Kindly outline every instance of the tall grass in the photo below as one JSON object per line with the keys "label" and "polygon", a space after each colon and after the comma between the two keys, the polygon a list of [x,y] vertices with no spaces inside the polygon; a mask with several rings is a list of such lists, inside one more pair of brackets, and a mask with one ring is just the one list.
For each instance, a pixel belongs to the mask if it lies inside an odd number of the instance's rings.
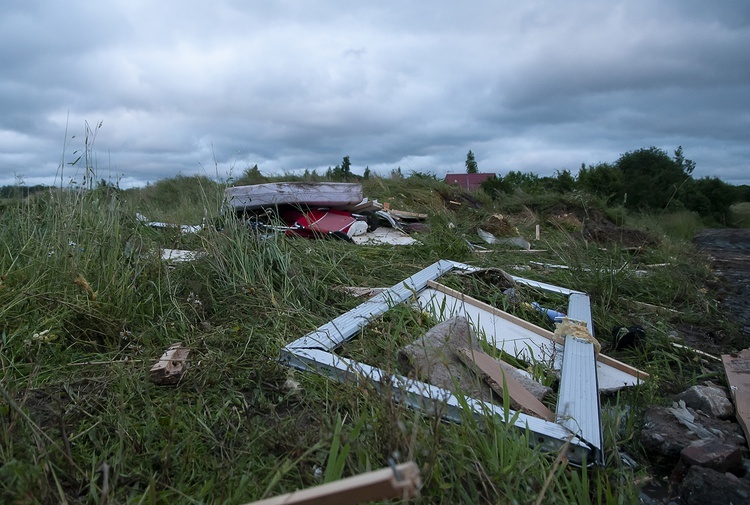
{"label": "tall grass", "polygon": [[742,202],[732,206],[730,210],[730,225],[739,228],[750,228],[750,202]]}
{"label": "tall grass", "polygon": [[[711,312],[697,287],[706,274],[684,243],[667,239],[662,246],[637,257],[623,248],[586,245],[565,229],[547,230],[539,261],[568,265],[569,270],[528,271],[529,254],[499,250],[479,257],[464,242],[484,216],[508,210],[484,197],[478,207],[449,208],[440,192],[447,188],[428,177],[408,181],[374,178],[365,183],[366,194],[406,210],[429,212],[431,232],[416,236],[422,245],[407,247],[359,247],[340,241],[314,241],[254,233],[239,220],[221,215],[221,187],[203,178],[176,178],[134,192],[105,188],[83,191],[56,189],[5,207],[0,222],[0,501],[11,503],[135,503],[180,502],[241,503],[378,468],[393,460],[415,459],[424,472],[423,503],[632,503],[637,495],[634,471],[622,465],[618,456],[622,449],[640,455],[634,434],[645,397],[658,402],[660,386],[692,381],[699,368],[690,362],[677,369],[667,336],[672,321],[634,310],[623,301],[635,299],[705,315]],[[650,339],[643,349],[616,353],[655,374],[653,385],[605,401],[617,413],[604,419],[607,468],[585,470],[568,465],[563,456],[530,447],[528,435],[491,418],[451,424],[408,410],[366,384],[339,384],[311,374],[291,372],[276,362],[280,348],[359,303],[335,287],[344,285],[391,286],[441,257],[499,268],[591,293],[598,334],[605,338],[611,324],[647,323]],[[375,323],[341,351],[395,372],[397,348],[415,339],[432,325],[427,316],[404,305]],[[147,371],[167,346],[179,340],[191,349],[187,372],[175,388],[150,384]],[[510,310],[520,310],[490,281],[446,279],[467,293]],[[194,236],[149,228],[135,218],[137,211],[154,220],[196,225],[205,218],[209,226]],[[160,260],[160,248],[177,246],[205,252],[197,262],[171,264]],[[674,263],[643,278],[634,273],[642,263]],[[525,297],[554,305],[561,301],[532,290]],[[550,201],[538,209],[541,219]],[[221,228],[209,225],[222,217]]]}

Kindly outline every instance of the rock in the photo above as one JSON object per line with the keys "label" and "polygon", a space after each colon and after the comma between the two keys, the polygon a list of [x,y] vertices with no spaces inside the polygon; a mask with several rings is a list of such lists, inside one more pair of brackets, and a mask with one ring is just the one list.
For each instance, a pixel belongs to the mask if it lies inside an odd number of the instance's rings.
{"label": "rock", "polygon": [[478,378],[464,366],[455,354],[454,349],[461,347],[469,349],[479,350],[474,333],[466,319],[462,317],[456,317],[447,320],[430,329],[426,334],[413,343],[400,350],[398,356],[400,368],[408,375],[442,388],[453,391],[458,387],[463,394],[479,399],[488,400],[492,398],[492,391],[490,387]]}
{"label": "rock", "polygon": [[683,448],[693,441],[698,440],[698,436],[691,432],[681,425],[667,408],[656,406],[648,409],[644,416],[644,427],[640,435],[641,441],[646,451],[661,458],[677,461]]}
{"label": "rock", "polygon": [[[673,466],[680,458],[681,451],[693,442],[701,438],[696,432],[701,433],[705,438],[709,438],[716,442],[740,447],[745,444],[744,438],[738,425],[730,422],[716,419],[685,409],[670,408],[658,406],[648,408],[644,416],[644,428],[641,432],[640,438],[644,448],[653,458],[655,463],[661,463]],[[690,422],[683,416],[691,416]],[[683,417],[681,421],[675,411]]]}
{"label": "rock", "polygon": [[746,479],[741,479],[730,473],[722,473],[712,469],[699,466],[692,466],[679,487],[681,497],[687,505],[703,505],[718,504],[725,505],[750,503],[750,482]]}
{"label": "rock", "polygon": [[[400,368],[406,374],[450,391],[456,391],[456,385],[466,396],[491,401],[494,394],[489,385],[480,379],[461,362],[456,353],[456,349],[462,348],[481,351],[477,343],[476,336],[467,319],[463,317],[456,317],[445,321],[432,328],[421,338],[400,350],[398,356]],[[515,378],[540,401],[552,390],[531,379],[510,365],[500,362],[500,366]]]}
{"label": "rock", "polygon": [[726,444],[712,440],[699,440],[692,443],[681,451],[681,458],[684,463],[690,466],[700,466],[713,469],[722,472],[738,470],[742,467],[742,449],[738,446]]}
{"label": "rock", "polygon": [[734,415],[734,409],[733,405],[724,389],[709,382],[707,385],[701,385],[693,386],[676,396],[676,401],[683,400],[687,406],[705,413],[720,419],[727,419]]}

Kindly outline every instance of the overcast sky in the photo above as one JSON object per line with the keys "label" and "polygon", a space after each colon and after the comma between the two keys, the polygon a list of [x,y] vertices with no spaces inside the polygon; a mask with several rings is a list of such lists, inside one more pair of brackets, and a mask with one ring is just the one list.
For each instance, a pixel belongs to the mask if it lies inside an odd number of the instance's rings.
{"label": "overcast sky", "polygon": [[224,179],[257,164],[264,174],[327,169],[349,155],[355,172],[368,168],[383,175],[400,166],[403,172],[463,172],[467,151],[474,151],[480,171],[504,174],[513,169],[548,175],[567,168],[575,174],[582,163],[614,162],[625,152],[655,145],[671,154],[679,145],[697,165],[694,176],[715,176],[734,184],[750,184],[750,4],[745,0],[585,1],[353,1],[145,0],[0,0],[0,184],[50,184],[82,175],[82,163],[70,165],[84,150],[87,124],[97,178],[112,179],[127,187],[180,174],[203,174]]}

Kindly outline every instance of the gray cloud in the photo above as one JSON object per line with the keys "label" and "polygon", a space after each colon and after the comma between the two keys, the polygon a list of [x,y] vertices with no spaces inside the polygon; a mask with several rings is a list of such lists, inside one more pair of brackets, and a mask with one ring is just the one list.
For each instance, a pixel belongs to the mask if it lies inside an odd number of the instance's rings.
{"label": "gray cloud", "polygon": [[615,160],[624,152],[654,145],[670,152],[682,144],[687,156],[697,162],[696,176],[716,175],[730,182],[750,184],[750,51],[750,9],[742,2],[597,2],[582,0],[573,3],[480,1],[458,4],[441,0],[430,4],[385,2],[362,5],[330,1],[312,3],[293,0],[256,5],[236,0],[144,3],[121,0],[95,3],[76,1],[63,3],[48,1],[12,4],[0,20],[0,110],[0,184],[12,183],[19,174],[29,183],[51,183],[59,172],[65,142],[65,162],[73,161],[73,151],[83,149],[84,125],[104,122],[94,142],[97,168],[104,177],[120,178],[122,185],[138,184],[179,173],[236,173],[257,163],[263,172],[326,169],[350,155],[356,172],[366,166],[386,173],[395,168],[442,173],[462,170],[466,152],[472,148],[483,171],[528,170],[544,175],[590,163]]}

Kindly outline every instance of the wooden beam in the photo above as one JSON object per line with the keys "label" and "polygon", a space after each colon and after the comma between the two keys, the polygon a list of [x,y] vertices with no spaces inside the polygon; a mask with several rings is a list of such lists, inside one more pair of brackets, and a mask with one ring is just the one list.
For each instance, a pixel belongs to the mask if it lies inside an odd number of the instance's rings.
{"label": "wooden beam", "polygon": [[337,481],[254,502],[246,505],[350,505],[396,498],[404,500],[418,495],[421,484],[421,478],[418,466],[413,461],[393,466]]}
{"label": "wooden beam", "polygon": [[721,357],[727,377],[731,394],[735,404],[736,414],[736,418],[743,430],[749,445],[750,443],[750,349],[746,349],[737,354],[723,355]]}
{"label": "wooden beam", "polygon": [[[458,299],[465,303],[489,312],[496,316],[535,333],[538,335],[558,344],[564,345],[564,340],[550,331],[535,325],[523,319],[508,313],[434,281],[429,280],[427,286],[440,292]],[[649,376],[647,373],[603,354],[597,356],[597,362],[608,365],[640,380],[646,380]]]}
{"label": "wooden beam", "polygon": [[465,364],[482,378],[497,393],[502,397],[504,391],[503,384],[505,384],[508,396],[523,410],[548,421],[554,422],[555,414],[551,411],[527,390],[511,374],[507,374],[496,360],[484,352],[465,348],[460,348],[456,350],[458,356]]}
{"label": "wooden beam", "polygon": [[171,345],[151,368],[149,373],[149,377],[152,382],[158,385],[173,385],[178,383],[182,377],[190,350],[183,347],[181,341]]}

